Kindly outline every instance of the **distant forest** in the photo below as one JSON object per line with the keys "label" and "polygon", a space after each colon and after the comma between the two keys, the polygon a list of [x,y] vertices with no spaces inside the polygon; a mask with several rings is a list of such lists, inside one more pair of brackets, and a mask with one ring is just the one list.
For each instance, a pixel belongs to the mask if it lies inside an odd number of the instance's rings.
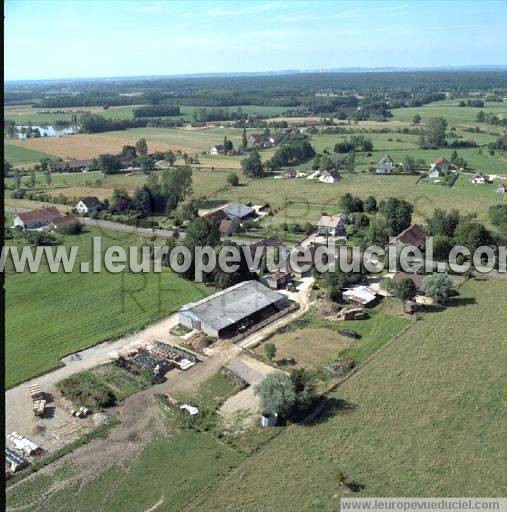
{"label": "distant forest", "polygon": [[5,83],[4,104],[29,103],[38,108],[50,108],[129,105],[138,104],[175,106],[186,105],[216,107],[248,105],[278,106],[316,114],[355,110],[359,105],[365,118],[388,118],[390,108],[406,106],[418,106],[443,98],[442,92],[449,92],[453,96],[467,97],[470,93],[485,92],[496,94],[499,101],[507,91],[507,73],[500,71],[421,71],[415,72],[328,73],[306,73],[276,76],[185,77],[77,80]]}

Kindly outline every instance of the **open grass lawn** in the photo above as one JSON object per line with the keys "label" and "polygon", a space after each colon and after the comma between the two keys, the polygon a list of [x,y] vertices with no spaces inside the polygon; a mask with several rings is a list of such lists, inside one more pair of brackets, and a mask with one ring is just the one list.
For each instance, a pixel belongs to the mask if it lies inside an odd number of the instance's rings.
{"label": "open grass lawn", "polygon": [[297,366],[302,366],[306,368],[311,368],[315,370],[321,369],[324,364],[330,360],[332,356],[347,349],[352,345],[352,341],[342,336],[331,329],[321,328],[305,328],[276,335],[270,338],[256,347],[255,352],[258,356],[265,358],[265,343],[272,343],[276,346],[277,350],[273,363],[287,359],[295,360]]}
{"label": "open grass lawn", "polygon": [[505,485],[504,460],[503,355],[507,322],[505,316],[505,281],[469,282],[460,288],[460,296],[445,310],[427,315],[333,393],[328,411],[320,421],[310,426],[292,426],[233,471],[232,476],[211,489],[192,510],[257,511],[260,503],[264,511],[336,511],[342,494],[336,482],[337,473],[342,472],[352,481],[364,486],[358,496],[501,496]]}
{"label": "open grass lawn", "polygon": [[93,236],[102,235],[102,251],[111,245],[135,246],[141,243],[141,239],[130,234],[91,229],[84,234],[65,237],[65,246],[77,245],[79,250],[74,271],[70,273],[50,273],[45,265],[37,274],[13,272],[12,265],[7,265],[5,282],[6,298],[6,386],[10,387],[57,367],[61,357],[139,327],[176,310],[183,304],[204,296],[207,292],[203,286],[184,280],[171,272],[135,274],[126,271],[118,274],[113,274],[104,270],[99,273],[79,273],[79,266],[82,261],[91,261]]}
{"label": "open grass lawn", "polygon": [[[320,369],[331,362],[349,358],[355,359],[358,364],[366,359],[410,323],[405,316],[385,314],[382,303],[372,309],[367,310],[368,318],[360,321],[340,321],[321,319],[316,311],[312,310],[305,314],[291,330],[272,337],[265,341],[274,343],[277,348],[275,362],[286,358],[295,360],[299,366],[309,366],[314,369]],[[352,329],[361,336],[357,339],[351,339],[340,334],[340,329]],[[264,342],[254,350],[260,356],[265,356]]]}
{"label": "open grass lawn", "polygon": [[53,155],[39,151],[33,150],[28,148],[22,147],[7,143],[4,143],[4,159],[13,164],[19,164],[24,163],[26,164],[39,162],[43,158],[55,158]]}
{"label": "open grass lawn", "polygon": [[[412,121],[415,114],[420,114],[423,123],[427,122],[429,118],[441,116],[447,120],[450,128],[453,124],[460,125],[477,125],[476,118],[478,112],[483,110],[484,112],[507,115],[507,105],[502,103],[485,103],[484,108],[468,107],[458,107],[459,99],[451,100],[446,99],[441,101],[434,102],[420,107],[392,109],[393,117],[389,119],[404,121]],[[500,127],[491,127],[498,131]]]}
{"label": "open grass lawn", "polygon": [[243,456],[209,434],[190,430],[181,432],[169,431],[164,435],[160,435],[143,448],[140,454],[133,457],[123,466],[116,465],[101,473],[99,477],[83,482],[77,468],[66,466],[53,476],[37,475],[34,479],[28,480],[9,492],[8,507],[24,506],[28,510],[42,510],[39,503],[40,491],[49,489],[52,482],[56,484],[50,498],[42,505],[45,511],[68,511],[83,512],[92,510],[114,512],[139,512],[155,506],[157,511],[173,511],[182,509],[198,492],[214,482],[240,461]]}
{"label": "open grass lawn", "polygon": [[[249,202],[269,202],[272,207],[282,209],[273,217],[267,217],[262,223],[266,225],[295,222],[315,222],[323,211],[339,212],[340,197],[347,192],[358,195],[363,199],[372,194],[379,200],[391,197],[403,198],[413,203],[415,209],[414,218],[418,220],[430,215],[435,208],[449,209],[458,208],[462,213],[475,212],[480,220],[488,224],[488,208],[501,201],[500,195],[496,193],[494,185],[475,186],[470,181],[471,174],[462,174],[453,188],[421,181],[416,185],[417,176],[373,175],[366,173],[359,173],[355,175],[343,174],[343,179],[333,184],[321,183],[317,180],[300,179],[286,180],[270,178],[248,181],[244,186],[217,193],[213,196],[213,200]],[[288,202],[294,203],[285,209]]]}

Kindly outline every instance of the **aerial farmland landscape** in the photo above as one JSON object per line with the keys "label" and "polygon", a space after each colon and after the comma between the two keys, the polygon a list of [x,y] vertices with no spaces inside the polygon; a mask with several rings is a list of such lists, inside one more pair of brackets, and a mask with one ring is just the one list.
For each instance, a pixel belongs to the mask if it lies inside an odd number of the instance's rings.
{"label": "aerial farmland landscape", "polygon": [[337,511],[507,510],[505,458],[505,362],[507,334],[507,4],[499,1],[440,1],[438,18],[429,2],[372,1],[164,1],[5,0],[4,141],[2,270],[4,307],[4,405],[5,483],[2,510],[13,512]]}

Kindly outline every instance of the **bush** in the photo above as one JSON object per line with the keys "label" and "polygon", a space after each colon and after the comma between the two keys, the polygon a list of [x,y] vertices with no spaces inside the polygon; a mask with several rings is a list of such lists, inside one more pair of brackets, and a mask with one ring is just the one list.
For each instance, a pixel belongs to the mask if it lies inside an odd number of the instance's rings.
{"label": "bush", "polygon": [[238,186],[239,184],[239,178],[237,174],[235,173],[229,173],[227,177],[227,183],[232,186]]}
{"label": "bush", "polygon": [[53,245],[56,241],[55,237],[48,233],[33,231],[28,231],[26,237],[27,241],[30,245],[37,246],[48,246]]}
{"label": "bush", "polygon": [[115,397],[111,390],[101,383],[90,373],[86,372],[67,378],[56,385],[64,397],[68,398],[76,407],[83,406],[92,409],[96,409],[106,407],[113,405],[115,401]]}

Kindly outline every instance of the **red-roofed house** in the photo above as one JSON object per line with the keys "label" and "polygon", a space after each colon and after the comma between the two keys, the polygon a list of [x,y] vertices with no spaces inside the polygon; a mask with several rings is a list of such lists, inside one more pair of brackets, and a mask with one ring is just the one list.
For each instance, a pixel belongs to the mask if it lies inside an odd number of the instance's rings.
{"label": "red-roofed house", "polygon": [[478,172],[473,176],[472,180],[471,180],[473,184],[483,184],[490,183],[493,181],[489,175],[485,174],[482,172]]}
{"label": "red-roofed house", "polygon": [[48,225],[49,223],[63,216],[61,213],[56,207],[53,206],[44,208],[17,214],[13,217],[13,227],[20,226],[25,229],[38,229]]}
{"label": "red-roofed house", "polygon": [[417,247],[421,247],[424,243],[427,236],[428,236],[424,229],[419,226],[414,224],[400,233],[395,238],[391,243],[397,245],[409,245]]}
{"label": "red-roofed house", "polygon": [[441,171],[447,171],[451,168],[451,164],[446,159],[442,157],[437,157],[431,167],[433,169],[437,169]]}

